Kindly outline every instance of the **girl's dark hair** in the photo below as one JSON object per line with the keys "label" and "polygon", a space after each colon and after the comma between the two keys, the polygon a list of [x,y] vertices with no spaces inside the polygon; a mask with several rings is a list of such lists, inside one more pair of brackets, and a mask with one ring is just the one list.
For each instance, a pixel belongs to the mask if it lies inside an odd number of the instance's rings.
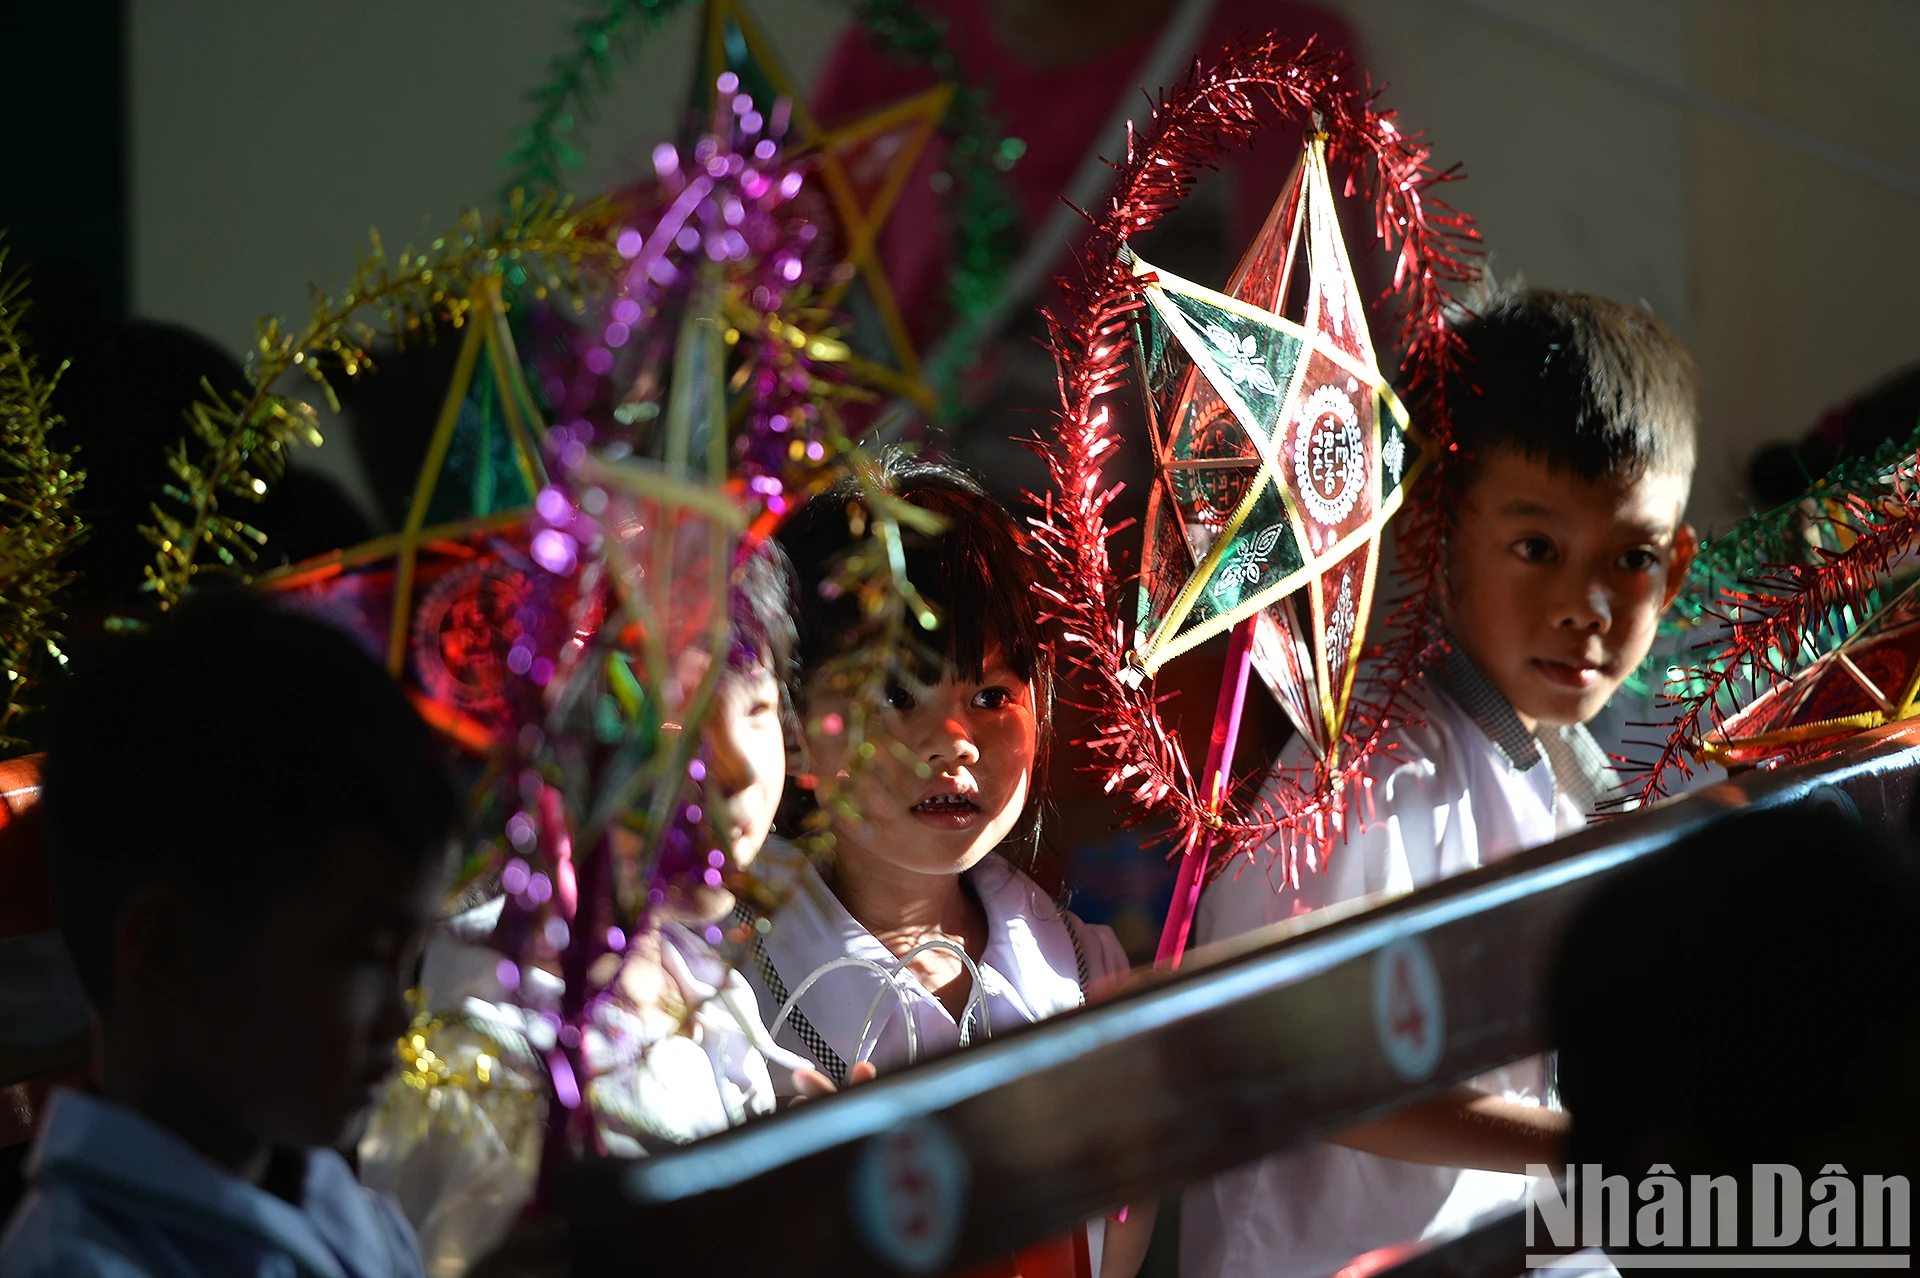
{"label": "girl's dark hair", "polygon": [[798,739],[795,678],[796,634],[793,568],[779,542],[769,539],[753,547],[736,565],[731,600],[732,621],[736,643],[755,659],[764,662],[778,683],[781,721],[791,743]]}
{"label": "girl's dark hair", "polygon": [[[1051,737],[1054,675],[1052,653],[1043,638],[1031,564],[1010,514],[979,482],[956,465],[892,447],[878,453],[870,478],[881,490],[944,519],[944,531],[932,536],[901,526],[906,578],[939,618],[934,632],[920,631],[921,649],[900,654],[901,675],[919,682],[936,682],[946,670],[971,681],[983,678],[988,652],[998,646],[1012,671],[1034,688],[1037,740],[1027,808],[1003,850],[1024,868],[1030,868],[1038,848]],[[858,479],[850,477],[812,499],[783,526],[779,539],[792,563],[797,589],[797,680],[803,708],[807,681],[825,666],[855,649],[871,631],[857,600],[836,590],[832,581],[845,554],[867,540],[864,491]]]}

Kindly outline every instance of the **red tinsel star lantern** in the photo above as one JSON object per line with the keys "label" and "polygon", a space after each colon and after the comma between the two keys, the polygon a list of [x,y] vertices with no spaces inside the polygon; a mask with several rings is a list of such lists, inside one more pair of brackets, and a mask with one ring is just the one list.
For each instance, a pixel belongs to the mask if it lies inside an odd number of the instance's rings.
{"label": "red tinsel star lantern", "polygon": [[[1430,600],[1441,538],[1417,537],[1408,592],[1385,626],[1389,640],[1373,683],[1352,680],[1379,525],[1406,478],[1387,488],[1380,477],[1399,417],[1374,364],[1336,232],[1304,196],[1311,270],[1317,282],[1334,282],[1337,307],[1321,292],[1296,330],[1273,314],[1290,255],[1264,234],[1237,282],[1243,299],[1211,295],[1233,349],[1190,320],[1182,347],[1207,381],[1183,408],[1177,386],[1146,387],[1173,397],[1157,426],[1162,461],[1182,459],[1174,431],[1201,430],[1200,459],[1223,464],[1188,468],[1180,488],[1169,477],[1157,509],[1140,648],[1120,612],[1126,588],[1109,559],[1107,509],[1116,492],[1101,473],[1119,443],[1107,396],[1128,379],[1143,308],[1173,329],[1165,310],[1205,292],[1142,273],[1124,243],[1151,228],[1186,192],[1200,169],[1262,127],[1263,106],[1324,136],[1325,157],[1354,171],[1365,185],[1377,235],[1393,258],[1405,379],[1436,455],[1444,459],[1450,434],[1435,389],[1450,369],[1459,342],[1445,324],[1446,284],[1473,279],[1471,221],[1434,198],[1433,186],[1452,177],[1431,168],[1429,149],[1376,109],[1343,56],[1268,39],[1232,46],[1220,61],[1161,98],[1144,134],[1132,138],[1110,198],[1093,215],[1081,282],[1062,281],[1065,302],[1047,314],[1063,404],[1056,437],[1039,443],[1055,484],[1034,521],[1034,546],[1055,580],[1046,589],[1064,631],[1063,656],[1093,702],[1096,730],[1084,740],[1112,789],[1127,788],[1140,815],[1168,812],[1184,834],[1181,876],[1160,954],[1176,962],[1206,870],[1271,843],[1281,877],[1296,881],[1306,847],[1320,867],[1384,730],[1403,719],[1403,692],[1433,646]],[[1324,754],[1307,772],[1270,771],[1256,801],[1240,800],[1227,771],[1243,688],[1224,687],[1207,768],[1196,777],[1180,742],[1165,730],[1147,674],[1158,637],[1170,649],[1191,620],[1156,611],[1184,553],[1199,561],[1204,581],[1182,580],[1194,603],[1230,573],[1238,575],[1232,603],[1201,622],[1262,614],[1311,579],[1305,611],[1268,617],[1275,652],[1262,663]],[[1231,487],[1230,474],[1253,472],[1251,500],[1305,501],[1311,487],[1327,505],[1224,534],[1248,496]],[[1258,432],[1233,402],[1257,394],[1280,405]],[[1289,537],[1309,573],[1292,583],[1270,563]],[[1341,633],[1341,569],[1353,595],[1351,632]],[[1300,344],[1283,380],[1275,351],[1285,335]],[[1410,505],[1431,526],[1440,513],[1431,496]],[[1306,449],[1296,458],[1294,419],[1305,410]],[[1209,468],[1228,473],[1216,484],[1184,482]],[[1232,424],[1207,409],[1210,395],[1231,409]],[[1309,680],[1301,640],[1315,648]],[[1239,631],[1248,648],[1259,621]],[[1143,352],[1149,374],[1162,352]],[[1244,302],[1257,287],[1266,305]],[[1257,385],[1257,367],[1276,393]]]}
{"label": "red tinsel star lantern", "polygon": [[[1377,364],[1335,213],[1322,137],[1315,137],[1223,295],[1132,259],[1150,307],[1141,312],[1135,347],[1159,475],[1149,500],[1135,656],[1142,677],[1217,634],[1247,622],[1246,655],[1319,759],[1337,754],[1374,590],[1382,531],[1426,455]],[[1298,323],[1279,315],[1303,247],[1308,270],[1304,319]]]}
{"label": "red tinsel star lantern", "polygon": [[1840,644],[1786,682],[1779,683],[1708,733],[1700,743],[1700,754],[1709,761],[1731,767],[1761,764],[1821,750],[1858,732],[1914,716],[1920,696],[1920,585],[1917,581]]}

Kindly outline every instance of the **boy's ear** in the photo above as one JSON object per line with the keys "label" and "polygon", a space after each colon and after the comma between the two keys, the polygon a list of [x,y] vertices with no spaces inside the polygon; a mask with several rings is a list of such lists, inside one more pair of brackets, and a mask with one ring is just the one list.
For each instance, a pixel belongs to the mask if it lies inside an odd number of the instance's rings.
{"label": "boy's ear", "polygon": [[136,999],[153,994],[162,984],[184,983],[190,975],[194,934],[205,922],[178,888],[159,883],[147,883],[134,887],[120,907],[113,931],[111,981],[116,999],[123,993]]}
{"label": "boy's ear", "polygon": [[1683,522],[1677,528],[1667,571],[1667,579],[1662,606],[1663,610],[1673,603],[1686,580],[1699,549],[1699,542],[1696,532],[1690,524]]}

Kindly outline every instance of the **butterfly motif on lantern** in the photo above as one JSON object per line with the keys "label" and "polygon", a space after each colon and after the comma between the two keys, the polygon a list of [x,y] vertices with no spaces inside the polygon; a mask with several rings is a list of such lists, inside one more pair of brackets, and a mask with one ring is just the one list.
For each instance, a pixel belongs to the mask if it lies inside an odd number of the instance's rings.
{"label": "butterfly motif on lantern", "polygon": [[1229,560],[1222,566],[1211,588],[1217,596],[1258,581],[1265,561],[1278,543],[1283,530],[1282,524],[1274,524],[1252,541],[1238,545]]}
{"label": "butterfly motif on lantern", "polygon": [[1245,384],[1268,395],[1277,394],[1279,389],[1268,371],[1257,359],[1256,339],[1250,334],[1236,340],[1235,335],[1219,324],[1209,324],[1205,334],[1221,355],[1223,369],[1236,385]]}
{"label": "butterfly motif on lantern", "polygon": [[[1425,458],[1425,446],[1377,364],[1335,212],[1323,135],[1310,138],[1293,175],[1223,293],[1183,279],[1125,251],[1147,303],[1135,316],[1136,344],[1158,474],[1150,495],[1131,673],[1142,681],[1174,658],[1252,618],[1251,661],[1314,752],[1330,764],[1337,756],[1378,571],[1381,534]],[[1297,268],[1307,274],[1301,318],[1283,315]]]}

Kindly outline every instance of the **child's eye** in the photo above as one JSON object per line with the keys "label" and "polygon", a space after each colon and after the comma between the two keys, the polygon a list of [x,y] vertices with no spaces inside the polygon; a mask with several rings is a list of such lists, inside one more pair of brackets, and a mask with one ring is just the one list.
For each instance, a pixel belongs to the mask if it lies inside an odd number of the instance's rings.
{"label": "child's eye", "polygon": [[1627,571],[1637,573],[1650,571],[1660,566],[1660,556],[1656,551],[1644,548],[1635,548],[1624,553],[1620,560],[1621,567]]}
{"label": "child's eye", "polygon": [[903,712],[913,709],[916,703],[912,693],[903,686],[898,684],[890,684],[887,688],[885,694],[885,701],[887,706],[892,709]]}
{"label": "child's eye", "polygon": [[1513,544],[1513,551],[1525,561],[1535,563],[1549,562],[1557,558],[1557,552],[1552,542],[1544,537],[1535,536],[1522,538]]}
{"label": "child's eye", "polygon": [[1005,709],[1015,703],[1015,694],[1008,688],[997,686],[983,688],[974,698],[974,706],[991,710]]}

